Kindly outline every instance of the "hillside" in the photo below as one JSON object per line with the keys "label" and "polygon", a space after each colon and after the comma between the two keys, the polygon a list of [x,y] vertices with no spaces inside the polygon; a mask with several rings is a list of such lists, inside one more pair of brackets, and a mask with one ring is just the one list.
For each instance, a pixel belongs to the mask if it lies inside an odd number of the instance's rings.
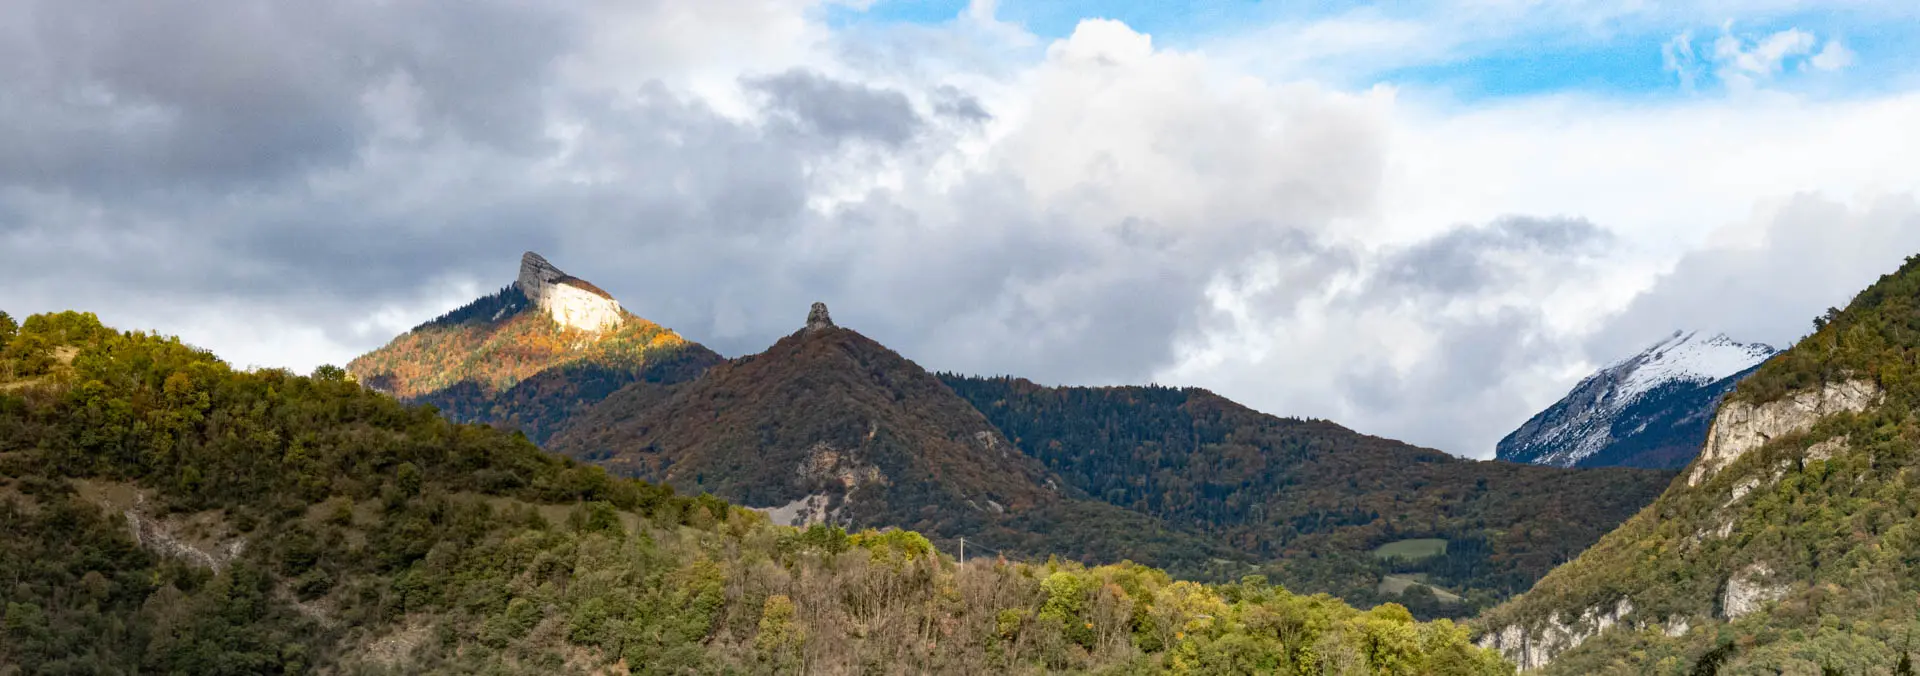
{"label": "hillside", "polygon": [[[1649,501],[1673,477],[1670,473],[1623,469],[1569,471],[1496,462],[1478,462],[1355,432],[1326,421],[1277,418],[1248,409],[1204,390],[1157,387],[1043,387],[1021,379],[945,376],[945,381],[1023,449],[1073,485],[1102,500],[1229,543],[1251,555],[1281,563],[1280,578],[1299,588],[1336,592],[1350,599],[1399,598],[1382,577],[1390,573],[1420,574],[1473,600],[1469,606],[1440,607],[1427,600],[1430,612],[1463,612],[1525,589],[1554,566],[1571,558]],[[1383,561],[1369,553],[1393,542],[1426,539],[1444,541],[1444,553],[1422,561]]]}
{"label": "hillside", "polygon": [[1920,257],[1915,257],[1838,309],[1814,321],[1816,331],[1743,381],[1719,408],[1703,451],[1661,498],[1573,562],[1554,571],[1527,594],[1482,618],[1483,643],[1545,673],[1805,673],[1886,674],[1908,659],[1920,624],[1920,535],[1915,530],[1920,508],[1920,421],[1915,415],[1920,387],[1911,374],[1920,359]]}
{"label": "hillside", "polygon": [[1676,333],[1636,355],[1607,366],[1583,380],[1565,397],[1535,416],[1497,444],[1497,459],[1562,467],[1628,466],[1677,470],[1690,462],[1706,439],[1709,423],[1722,398],[1777,351],[1766,345],[1735,342],[1724,335],[1707,336],[1685,331]]}
{"label": "hillside", "polygon": [[627,312],[604,290],[563,272],[536,253],[525,253],[515,283],[413,329],[381,348],[353,360],[346,368],[360,381],[411,403],[432,403],[455,421],[488,423],[521,430],[537,442],[545,441],[572,416],[631,382],[670,384],[690,380],[723,358],[672,331]]}
{"label": "hillside", "polygon": [[708,491],[736,503],[766,509],[786,522],[909,527],[951,541],[958,538],[1032,557],[1052,553],[1098,561],[1141,560],[1195,575],[1216,565],[1216,559],[1245,559],[1229,547],[1170,529],[1149,518],[1087,499],[1009,443],[988,420],[920,366],[851,329],[836,326],[817,303],[804,328],[779,340],[766,351],[714,367],[701,378],[672,390],[643,383],[621,391],[573,420],[549,445],[550,450],[607,467],[619,474],[667,483],[688,491]]}
{"label": "hillside", "polygon": [[958,566],[915,533],[788,528],[705,495],[693,499],[543,453],[525,440],[493,429],[450,423],[434,412],[367,391],[330,366],[306,378],[278,370],[239,371],[175,339],[105,329],[89,314],[30,317],[18,331],[0,313],[0,580],[0,673],[382,674],[1059,673],[1511,674],[1512,666],[1467,643],[1464,630],[1447,622],[1417,623],[1397,605],[1360,612],[1326,597],[1299,597],[1256,578],[1217,587],[1177,581],[1138,565],[1014,564],[981,560]]}

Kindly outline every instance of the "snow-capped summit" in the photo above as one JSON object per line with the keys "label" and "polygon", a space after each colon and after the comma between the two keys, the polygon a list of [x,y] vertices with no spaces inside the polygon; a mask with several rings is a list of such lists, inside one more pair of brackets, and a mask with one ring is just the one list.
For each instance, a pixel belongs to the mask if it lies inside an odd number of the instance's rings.
{"label": "snow-capped summit", "polygon": [[1696,332],[1678,331],[1639,354],[1607,366],[1580,382],[1566,397],[1531,419],[1497,445],[1497,457],[1504,460],[1556,466],[1629,466],[1671,468],[1684,466],[1698,451],[1720,398],[1758,365],[1779,351],[1765,344],[1738,342],[1722,334],[1706,335]]}
{"label": "snow-capped summit", "polygon": [[1629,376],[1619,386],[1614,396],[1621,398],[1634,398],[1666,383],[1678,381],[1710,383],[1752,368],[1779,351],[1774,348],[1760,343],[1739,343],[1720,333],[1707,338],[1696,332],[1675,331],[1671,336],[1638,355],[1609,366],[1604,371],[1626,370]]}

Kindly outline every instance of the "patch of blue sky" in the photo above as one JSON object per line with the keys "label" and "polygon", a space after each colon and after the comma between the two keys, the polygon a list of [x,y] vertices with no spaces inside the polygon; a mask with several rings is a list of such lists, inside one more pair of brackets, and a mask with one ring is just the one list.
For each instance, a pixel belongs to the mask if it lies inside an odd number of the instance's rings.
{"label": "patch of blue sky", "polygon": [[[1234,31],[1280,18],[1282,5],[1288,19],[1322,16],[1363,4],[1355,2],[1299,2],[1283,3],[1242,0],[999,0],[996,4],[996,19],[1017,24],[1044,40],[1067,37],[1081,21],[1088,19],[1113,19],[1170,44],[1190,44],[1209,34]],[[896,23],[938,24],[951,20],[963,13],[970,3],[966,0],[877,0],[864,11],[840,7],[829,8],[829,24]]]}
{"label": "patch of blue sky", "polygon": [[1662,95],[1682,92],[1679,76],[1665,67],[1661,47],[1669,37],[1623,45],[1516,45],[1494,52],[1436,63],[1398,68],[1374,74],[1371,79],[1405,86],[1440,89],[1460,99],[1498,98],[1570,91],[1615,95]]}
{"label": "patch of blue sky", "polygon": [[[1726,84],[1717,78],[1716,43],[1726,33],[1722,25],[1691,28],[1693,87],[1685,86],[1679,73],[1669,68],[1662,51],[1682,30],[1569,40],[1563,35],[1535,40],[1516,38],[1484,46],[1463,56],[1436,63],[1402,67],[1374,74],[1370,79],[1414,87],[1439,89],[1462,100],[1574,92],[1624,98],[1657,98],[1687,96],[1718,91]],[[1798,29],[1814,35],[1817,41],[1811,52],[1787,57],[1776,71],[1764,76],[1764,86],[1778,90],[1798,90],[1828,96],[1876,93],[1910,87],[1919,76],[1920,27],[1910,24],[1841,21],[1837,16],[1778,17],[1764,22],[1734,23],[1730,29],[1745,50],[1779,31]],[[1852,55],[1851,62],[1839,70],[1823,71],[1812,67],[1811,57],[1836,37]]]}
{"label": "patch of blue sky", "polygon": [[[1440,90],[1462,100],[1530,96],[1564,91],[1631,98],[1685,96],[1716,91],[1723,85],[1713,75],[1714,42],[1724,33],[1722,24],[1679,25],[1651,15],[1610,23],[1600,34],[1566,26],[1509,26],[1506,35],[1469,40],[1450,55],[1433,62],[1359,74],[1355,86],[1387,81],[1405,87]],[[1190,47],[1204,44],[1210,37],[1245,33],[1274,22],[1308,22],[1355,11],[1380,17],[1380,6],[1346,0],[1309,0],[1302,2],[1238,0],[998,0],[996,18],[1020,25],[1045,41],[1068,36],[1083,19],[1114,18],[1168,46]],[[1801,68],[1806,56],[1794,57],[1766,85],[1778,89],[1801,89],[1831,97],[1908,89],[1920,84],[1920,21],[1907,20],[1911,10],[1887,11],[1883,8],[1869,11],[1795,11],[1755,17],[1734,17],[1731,28],[1748,46],[1776,32],[1794,27],[1812,33],[1822,45],[1837,36],[1854,55],[1853,63],[1836,73]],[[967,10],[969,0],[877,0],[866,10],[831,7],[827,20],[839,27],[872,27],[901,23],[928,25],[950,22]],[[1690,91],[1663,61],[1662,47],[1682,31],[1690,31],[1698,74]]]}
{"label": "patch of blue sky", "polygon": [[826,17],[829,25],[837,28],[863,24],[906,23],[931,25],[947,22],[959,16],[969,4],[967,0],[876,0],[871,6],[863,10],[840,5],[828,5]]}

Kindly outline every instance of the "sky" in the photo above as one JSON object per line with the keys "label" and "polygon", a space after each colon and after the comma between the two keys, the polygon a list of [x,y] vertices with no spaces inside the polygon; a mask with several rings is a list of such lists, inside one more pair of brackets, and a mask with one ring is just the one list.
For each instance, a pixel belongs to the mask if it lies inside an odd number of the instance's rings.
{"label": "sky", "polygon": [[526,249],[615,294],[627,308],[731,356],[753,353],[802,325],[810,301],[827,301],[837,319],[932,369],[1022,376],[1047,384],[1203,386],[1270,414],[1331,419],[1355,429],[1476,458],[1587,374],[1684,328],[1787,347],[1811,322],[1920,249],[1920,6],[1906,0],[1440,1],[1372,5],[1348,2],[1005,0],[475,0],[455,3],[18,0],[0,5],[0,308],[16,316],[63,309],[93,310],[111,325],[176,334],[243,367],[341,364],[423,321],[510,283]]}

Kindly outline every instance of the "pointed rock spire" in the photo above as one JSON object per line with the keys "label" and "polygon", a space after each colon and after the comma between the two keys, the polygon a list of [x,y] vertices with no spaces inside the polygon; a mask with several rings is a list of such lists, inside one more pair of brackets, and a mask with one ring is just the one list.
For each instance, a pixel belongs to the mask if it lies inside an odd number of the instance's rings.
{"label": "pointed rock spire", "polygon": [[806,325],[806,330],[815,331],[836,326],[831,318],[826,305],[822,302],[814,302],[811,306]]}
{"label": "pointed rock spire", "polygon": [[517,283],[522,291],[531,299],[544,288],[567,275],[536,252],[528,251],[523,254],[517,279]]}
{"label": "pointed rock spire", "polygon": [[528,250],[523,255],[516,284],[529,301],[545,310],[554,321],[566,327],[595,332],[617,329],[624,321],[623,313],[617,301],[594,285],[566,274],[537,253]]}

